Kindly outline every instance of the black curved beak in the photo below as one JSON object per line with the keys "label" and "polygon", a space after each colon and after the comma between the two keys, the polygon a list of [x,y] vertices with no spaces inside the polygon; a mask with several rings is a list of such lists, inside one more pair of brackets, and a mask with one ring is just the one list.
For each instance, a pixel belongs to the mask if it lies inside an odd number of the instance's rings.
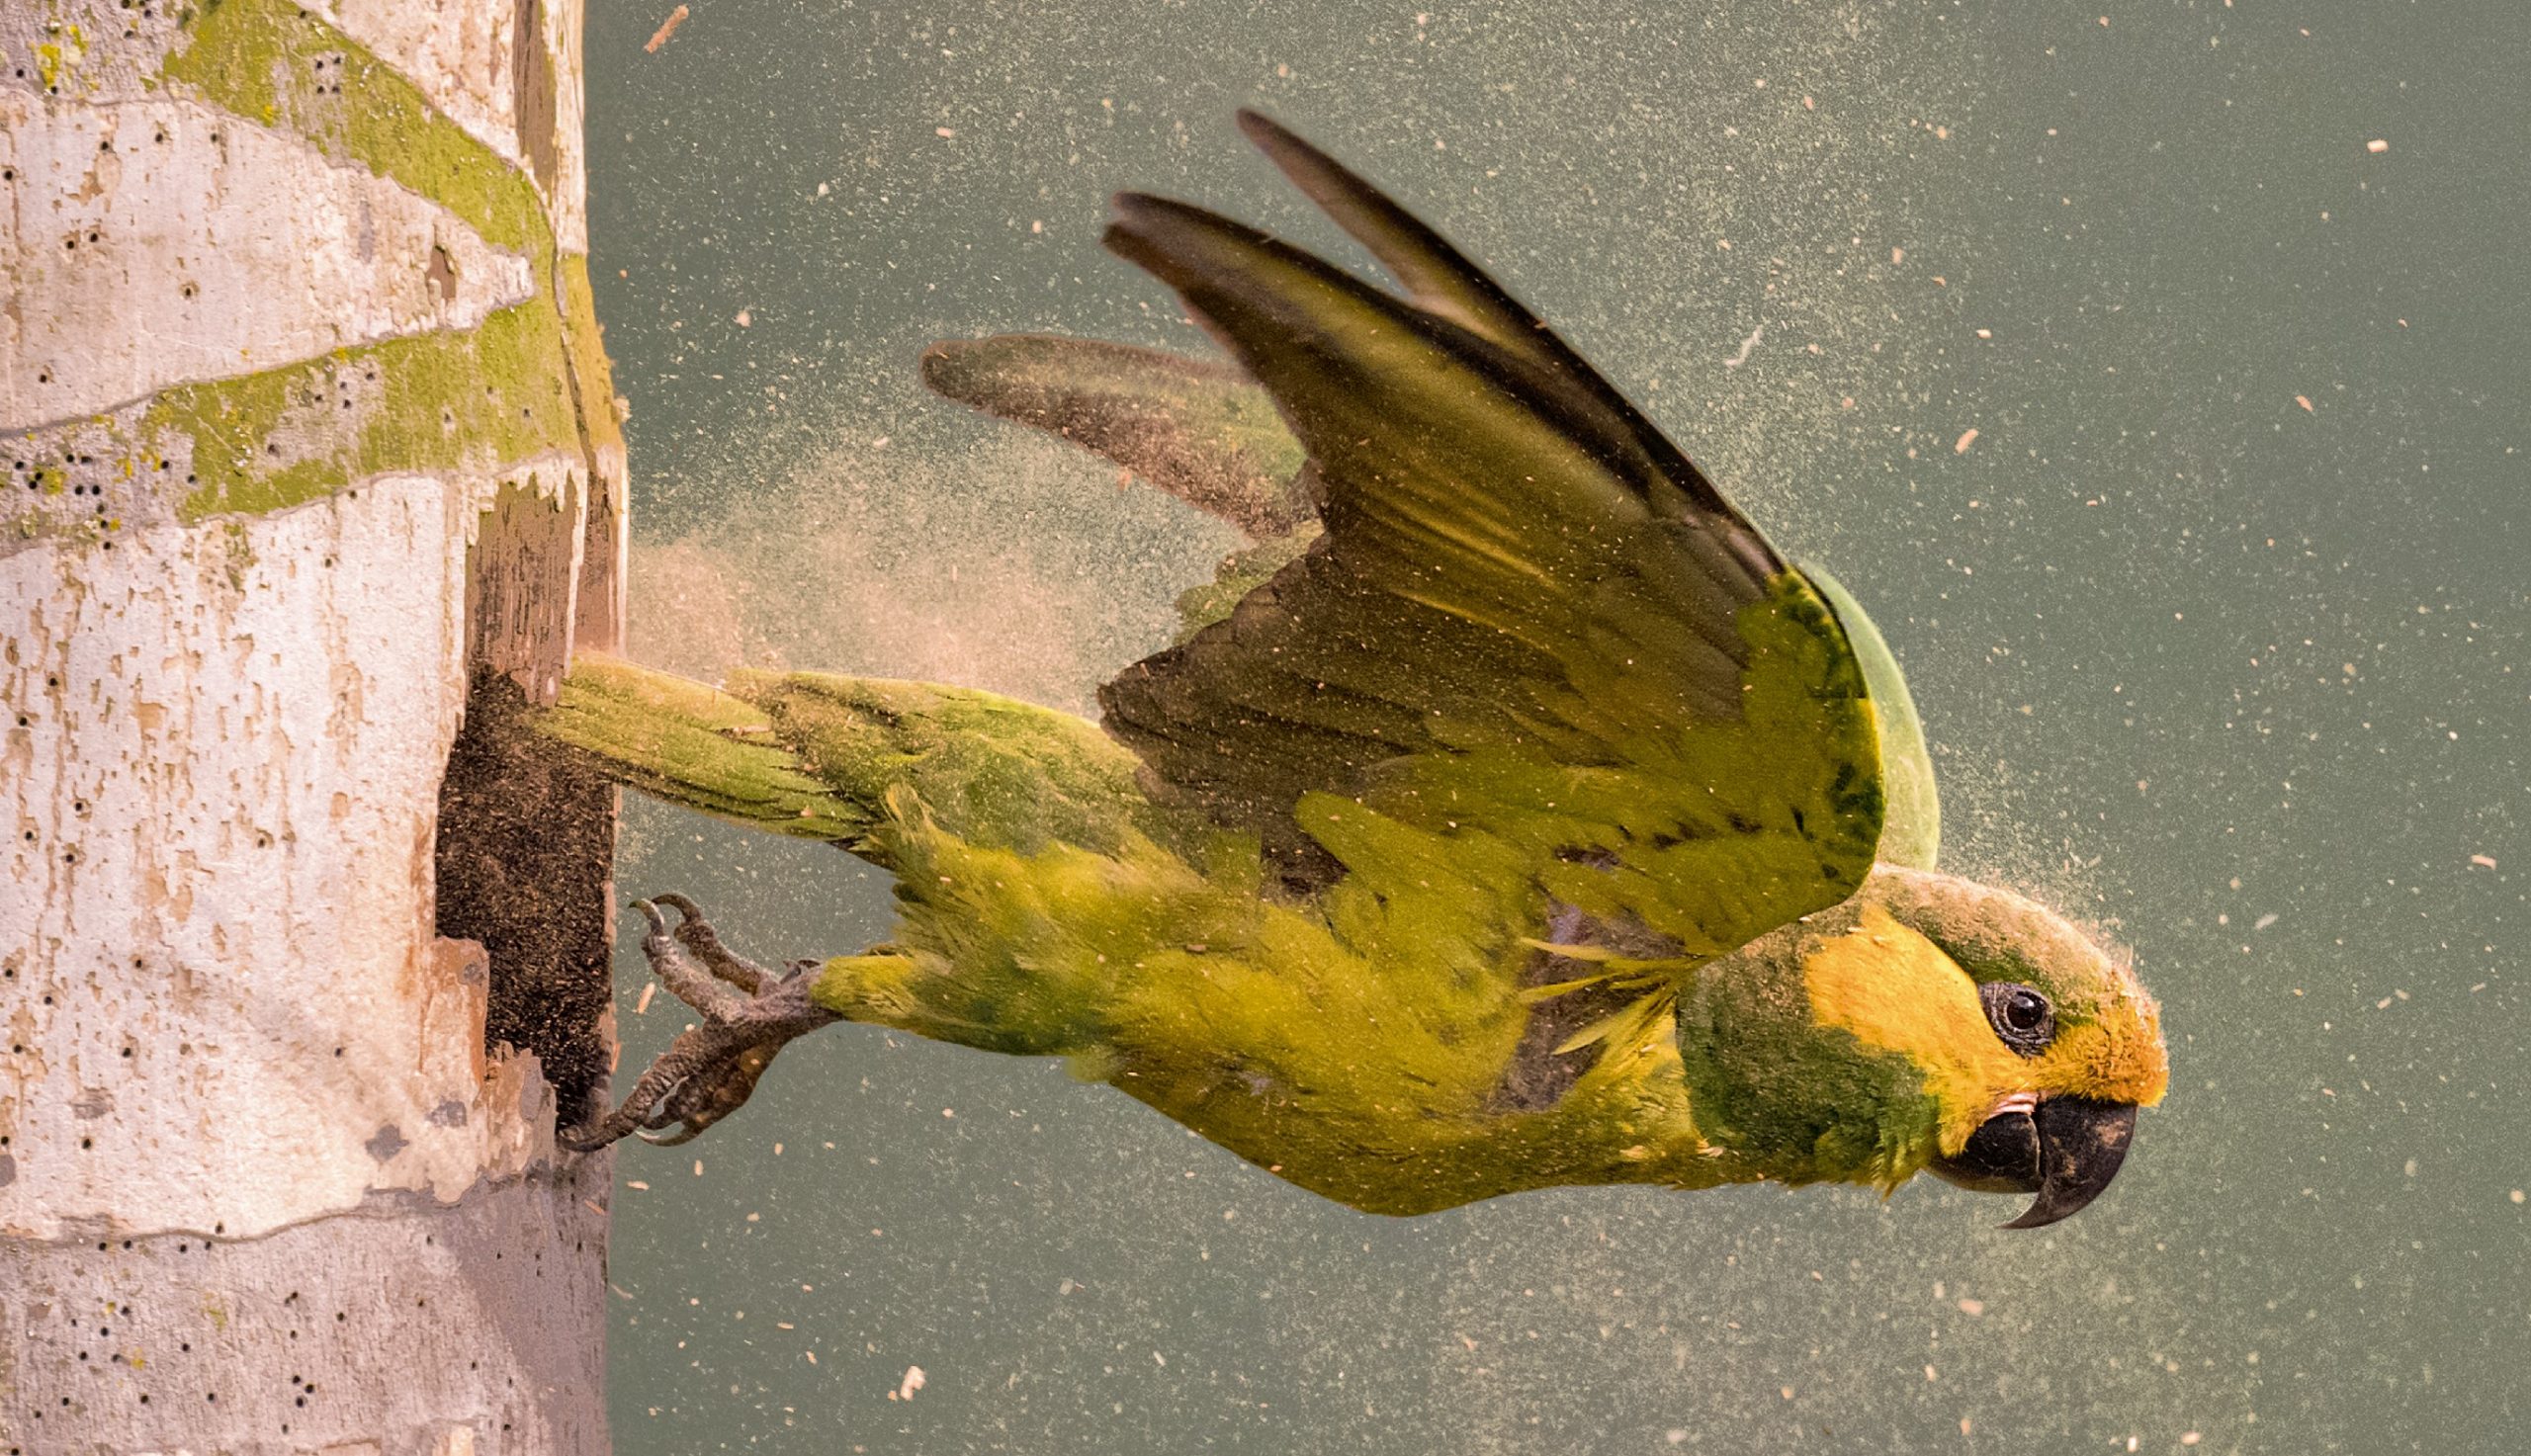
{"label": "black curved beak", "polygon": [[2088,1205],[2112,1182],[2128,1152],[2138,1111],[2135,1105],[2074,1097],[2051,1097],[2040,1102],[2035,1112],[2007,1112],[1985,1122],[1956,1156],[1936,1158],[1931,1169],[1948,1181],[1977,1191],[2036,1193],[2036,1201],[2022,1216],[2002,1226],[2011,1229],[2039,1228],[2060,1221]]}

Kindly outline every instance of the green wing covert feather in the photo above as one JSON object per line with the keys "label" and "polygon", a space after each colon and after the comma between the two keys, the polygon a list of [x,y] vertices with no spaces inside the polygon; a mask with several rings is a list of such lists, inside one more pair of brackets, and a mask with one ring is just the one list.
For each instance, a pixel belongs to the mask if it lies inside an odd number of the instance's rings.
{"label": "green wing covert feather", "polygon": [[1940,841],[1940,813],[1938,788],[1921,722],[1896,657],[1858,600],[1822,568],[1805,563],[1801,569],[1835,612],[1858,658],[1876,710],[1883,783],[1884,819],[1876,851],[1879,863],[1927,871],[1935,869]]}
{"label": "green wing covert feather", "polygon": [[1259,119],[1269,151],[1436,307],[1383,294],[1286,244],[1185,204],[1132,194],[1118,199],[1106,245],[1164,280],[1277,403],[1319,473],[1325,535],[1218,623],[1131,668],[1101,691],[1106,727],[1143,757],[1154,797],[1260,835],[1289,884],[1324,887],[1372,850],[1344,825],[1365,818],[1353,805],[1430,832],[1489,835],[1518,847],[1517,863],[1552,896],[1598,914],[1633,917],[1706,956],[1849,895],[1869,869],[1881,818],[1878,751],[1864,678],[1837,620],[1797,571],[1610,386],[1455,252],[1341,167]]}

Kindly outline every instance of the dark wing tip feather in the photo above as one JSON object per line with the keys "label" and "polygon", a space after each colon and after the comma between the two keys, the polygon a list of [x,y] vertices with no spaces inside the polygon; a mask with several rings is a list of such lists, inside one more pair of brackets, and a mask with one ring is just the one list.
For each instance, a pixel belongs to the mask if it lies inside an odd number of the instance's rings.
{"label": "dark wing tip feather", "polygon": [[947,398],[982,409],[991,377],[991,346],[995,340],[939,340],[926,345],[917,361],[917,374],[924,386]]}
{"label": "dark wing tip feather", "polygon": [[1294,140],[1298,139],[1293,133],[1260,110],[1249,107],[1240,107],[1234,114],[1235,123],[1244,135],[1263,148],[1275,141],[1287,138]]}
{"label": "dark wing tip feather", "polygon": [[1265,236],[1194,205],[1147,194],[1128,192],[1115,195],[1111,201],[1111,220],[1101,233],[1100,242],[1106,250],[1161,280],[1182,296],[1212,281],[1209,271],[1197,265],[1189,255],[1192,246],[1214,239],[1246,233],[1251,240]]}
{"label": "dark wing tip feather", "polygon": [[1727,500],[1696,465],[1566,341],[1439,232],[1351,168],[1263,113],[1243,108],[1236,115],[1240,129],[1283,175],[1388,270],[1420,309],[1459,325],[1533,366],[1540,373],[1539,387],[1565,396],[1568,413],[1598,417],[1601,431],[1626,440],[1699,509],[1720,516],[1737,515]]}
{"label": "dark wing tip feather", "polygon": [[1101,244],[1116,252],[1127,246],[1151,249],[1165,246],[1171,241],[1203,237],[1227,239],[1242,245],[1267,244],[1306,257],[1265,232],[1193,204],[1146,193],[1124,192],[1111,197],[1111,220],[1101,235]]}
{"label": "dark wing tip feather", "polygon": [[[1149,194],[1128,192],[1112,198],[1113,219],[1102,235],[1104,247],[1173,288],[1191,316],[1215,335],[1276,398],[1305,444],[1310,442],[1310,421],[1293,413],[1292,380],[1276,378],[1273,356],[1296,346],[1317,353],[1317,367],[1339,368],[1344,345],[1310,344],[1333,300],[1377,313],[1396,326],[1417,335],[1595,455],[1634,489],[1650,493],[1660,481],[1677,490],[1702,529],[1722,536],[1752,588],[1783,567],[1761,533],[1725,501],[1704,477],[1552,334],[1541,328],[1509,344],[1502,333],[1468,326],[1457,309],[1435,311],[1389,294],[1279,238],[1197,206]],[[1491,284],[1450,251],[1451,264],[1490,289]],[[1354,179],[1383,209],[1395,206]]]}
{"label": "dark wing tip feather", "polygon": [[[1432,309],[1515,352],[1528,352],[1539,321],[1447,240],[1369,182],[1309,141],[1258,111],[1243,108],[1236,116],[1241,130],[1288,180],[1385,266],[1421,307]],[[1536,363],[1557,362],[1540,352]]]}

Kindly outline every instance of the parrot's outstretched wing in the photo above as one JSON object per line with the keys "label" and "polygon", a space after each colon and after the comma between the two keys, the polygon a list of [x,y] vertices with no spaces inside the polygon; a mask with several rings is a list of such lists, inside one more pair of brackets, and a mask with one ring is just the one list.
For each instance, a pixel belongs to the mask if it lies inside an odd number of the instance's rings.
{"label": "parrot's outstretched wing", "polygon": [[[991,414],[1032,426],[1102,455],[1158,487],[1249,533],[1258,543],[1222,558],[1213,581],[1192,587],[1178,599],[1185,637],[1228,616],[1234,605],[1317,539],[1314,474],[1265,390],[1222,364],[1099,341],[1049,335],[1015,334],[933,344],[922,356],[922,379],[935,391]],[[1832,606],[1864,669],[1877,724],[1886,805],[1877,857],[1882,864],[1934,869],[1940,834],[1939,794],[1924,731],[1898,662],[1857,600],[1813,562],[1799,567]]]}
{"label": "parrot's outstretched wing", "polygon": [[1260,835],[1290,886],[1305,891],[1343,878],[1361,809],[1428,833],[1486,835],[1547,893],[1592,912],[1630,917],[1678,941],[1685,955],[1711,955],[1852,893],[1870,869],[1883,814],[1880,757],[1864,672],[1833,612],[1674,446],[1558,339],[1437,236],[1355,177],[1262,117],[1242,116],[1252,137],[1408,285],[1412,301],[1380,292],[1288,245],[1191,206],[1136,194],[1118,198],[1106,245],[1169,284],[1272,398],[1317,471],[1324,535],[1219,622],[1128,669],[1100,693],[1107,728],[1141,756],[1155,798]]}
{"label": "parrot's outstretched wing", "polygon": [[1262,391],[1225,364],[1097,340],[1022,334],[934,343],[920,357],[921,379],[935,392],[982,410],[1055,434],[1105,456],[1171,493],[1262,540],[1278,537],[1311,519],[1312,505],[1301,480],[1302,453]]}

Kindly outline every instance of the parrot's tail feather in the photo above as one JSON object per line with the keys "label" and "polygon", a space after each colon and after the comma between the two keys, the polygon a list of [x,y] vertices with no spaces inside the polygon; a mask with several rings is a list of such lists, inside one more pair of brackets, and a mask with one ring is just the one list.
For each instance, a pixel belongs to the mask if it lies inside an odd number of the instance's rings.
{"label": "parrot's tail feather", "polygon": [[817,775],[780,733],[766,708],[712,687],[605,654],[577,653],[554,707],[535,721],[538,731],[590,757],[604,776],[679,805],[753,828],[832,842],[869,857],[875,852],[868,839],[878,806],[856,801]]}
{"label": "parrot's tail feather", "polygon": [[739,671],[720,689],[608,655],[577,655],[555,706],[537,719],[539,731],[589,756],[603,775],[663,799],[745,826],[834,843],[879,866],[896,869],[907,827],[941,831],[981,847],[1032,854],[1055,842],[1110,853],[1129,836],[1162,829],[1136,782],[1136,759],[1090,722],[1069,714],[973,689],[824,673]]}

